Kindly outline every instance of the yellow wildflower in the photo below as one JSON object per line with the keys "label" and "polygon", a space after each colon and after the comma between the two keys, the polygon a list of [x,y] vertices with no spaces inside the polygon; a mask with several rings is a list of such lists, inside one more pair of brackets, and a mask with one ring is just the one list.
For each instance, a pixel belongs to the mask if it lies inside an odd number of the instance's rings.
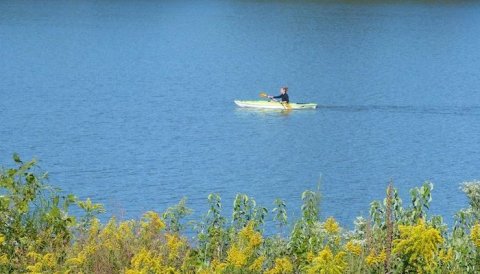
{"label": "yellow wildflower", "polygon": [[211,263],[209,267],[202,269],[202,270],[205,274],[218,273],[223,273],[223,272],[228,265],[227,263],[221,263],[218,259],[214,259]]}
{"label": "yellow wildflower", "polygon": [[315,254],[313,253],[314,252],[308,251],[306,255],[307,260],[308,262],[312,262],[315,257]]}
{"label": "yellow wildflower", "polygon": [[85,252],[86,254],[91,256],[95,254],[96,253],[98,249],[96,245],[94,244],[90,244],[85,247]]}
{"label": "yellow wildflower", "polygon": [[367,265],[371,266],[375,266],[384,263],[386,259],[386,252],[383,250],[377,255],[375,251],[373,250],[371,250],[370,254],[366,257],[365,262],[366,260]]}
{"label": "yellow wildflower", "polygon": [[227,254],[227,261],[231,264],[236,267],[241,267],[245,265],[246,263],[247,258],[244,252],[237,247],[236,245],[232,245],[228,251]]}
{"label": "yellow wildflower", "polygon": [[265,274],[282,274],[293,273],[293,266],[291,262],[287,257],[282,257],[284,258],[278,258],[275,260],[275,264],[273,268],[265,272]]}
{"label": "yellow wildflower", "polygon": [[[133,231],[134,223],[133,221],[125,221],[117,224],[116,220],[113,217],[106,225],[103,230],[101,230],[97,239],[100,239],[101,241],[99,249],[104,248],[110,251],[114,252],[120,250],[125,246],[129,246],[135,238]],[[96,239],[92,239],[91,243],[97,246]]]}
{"label": "yellow wildflower", "polygon": [[338,223],[337,223],[333,217],[330,217],[325,221],[324,226],[325,230],[330,234],[335,234],[339,232],[340,231],[340,227]]}
{"label": "yellow wildflower", "polygon": [[453,255],[453,250],[454,249],[450,248],[446,251],[442,249],[439,254],[439,256],[440,260],[444,263],[448,263],[452,261],[453,261],[454,256]]}
{"label": "yellow wildflower", "polygon": [[76,257],[70,258],[66,260],[66,263],[67,265],[80,266],[84,263],[84,258],[82,258],[78,256]]}
{"label": "yellow wildflower", "polygon": [[148,228],[157,231],[157,232],[165,228],[165,223],[161,220],[159,215],[156,212],[152,211],[148,211],[143,215],[143,219],[142,224],[141,222],[143,228]]}
{"label": "yellow wildflower", "polygon": [[256,231],[252,234],[250,238],[249,243],[251,247],[256,247],[260,245],[263,241],[263,239],[260,233]]}
{"label": "yellow wildflower", "polygon": [[307,273],[326,273],[337,274],[343,273],[347,265],[344,259],[346,252],[340,252],[334,256],[331,250],[327,247],[319,253],[318,256],[314,258],[311,265],[307,269]]}
{"label": "yellow wildflower", "polygon": [[180,254],[181,249],[184,245],[184,241],[178,236],[175,234],[166,234],[166,242],[168,250],[168,259],[170,260],[174,260],[178,258]]}
{"label": "yellow wildflower", "polygon": [[99,234],[100,230],[100,220],[96,218],[94,220],[93,218],[91,225],[90,224],[89,235],[89,239],[93,239]]}
{"label": "yellow wildflower", "polygon": [[5,236],[1,234],[0,235],[0,245],[4,243],[5,239]]}
{"label": "yellow wildflower", "polygon": [[477,223],[477,224],[473,226],[471,230],[471,234],[470,236],[473,243],[477,248],[480,248],[480,223]]}
{"label": "yellow wildflower", "polygon": [[227,266],[227,264],[225,263],[220,263],[214,266],[214,268],[215,272],[218,273],[223,273],[223,272]]}
{"label": "yellow wildflower", "polygon": [[131,261],[132,268],[126,270],[126,273],[147,273],[151,272],[156,273],[160,273],[163,268],[161,264],[161,259],[155,256],[150,252],[144,248],[134,256]]}
{"label": "yellow wildflower", "polygon": [[36,272],[34,273],[43,272],[49,272],[53,270],[54,270],[57,265],[57,260],[54,254],[52,253],[48,253],[42,256],[42,255],[35,252],[30,252],[26,255],[31,258],[32,258],[34,262],[33,265],[28,265],[27,268],[30,272]]}
{"label": "yellow wildflower", "polygon": [[121,223],[120,222],[118,229],[118,233],[120,237],[125,239],[129,237],[129,236],[133,236],[133,232],[134,222],[132,221],[125,221]]}
{"label": "yellow wildflower", "polygon": [[249,222],[249,224],[242,229],[239,233],[239,235],[240,239],[245,241],[249,246],[250,248],[254,248],[260,245],[263,241],[262,234],[257,231],[254,230],[254,224],[253,222]]}
{"label": "yellow wildflower", "polygon": [[8,255],[4,254],[0,256],[0,265],[3,265],[8,264],[9,261],[7,256]]}
{"label": "yellow wildflower", "polygon": [[[255,250],[263,241],[261,233],[255,230],[253,222],[249,222],[244,228],[239,231],[238,236],[236,240],[227,252],[227,260],[229,264],[238,267],[242,267],[246,265],[250,261],[253,259],[252,256],[255,252]],[[256,264],[260,263],[258,260]]]}
{"label": "yellow wildflower", "polygon": [[[163,272],[160,273],[171,274],[177,274],[181,273],[175,268],[173,267],[169,267],[165,269],[164,268]],[[157,271],[156,273],[158,273]]]}
{"label": "yellow wildflower", "polygon": [[415,268],[417,272],[432,272],[436,266],[436,256],[438,253],[438,246],[443,243],[443,239],[441,236],[439,231],[434,228],[429,228],[422,219],[414,226],[409,226],[399,225],[400,239],[394,241],[394,246],[393,253],[402,255],[408,258],[408,263]]}
{"label": "yellow wildflower", "polygon": [[53,253],[48,253],[43,256],[43,258],[42,263],[49,268],[54,268],[56,266],[57,262],[57,261]]}
{"label": "yellow wildflower", "polygon": [[41,254],[37,253],[33,251],[27,253],[27,257],[28,257],[34,260],[35,261],[40,259],[41,258]]}
{"label": "yellow wildflower", "polygon": [[361,254],[362,250],[362,249],[361,245],[352,240],[351,240],[345,245],[345,249],[351,253],[352,253],[358,256]]}
{"label": "yellow wildflower", "polygon": [[70,258],[66,260],[66,264],[69,265],[80,267],[81,266],[86,262],[87,258],[87,254],[93,254],[93,252],[89,253],[90,249],[91,251],[91,247],[92,246],[88,245],[87,246],[84,250],[80,251],[76,257]]}
{"label": "yellow wildflower", "polygon": [[217,258],[213,259],[211,262],[211,266],[214,268],[221,263]]}
{"label": "yellow wildflower", "polygon": [[250,265],[249,269],[250,271],[259,272],[262,270],[263,264],[265,260],[265,256],[259,256],[258,258],[254,260],[254,262]]}

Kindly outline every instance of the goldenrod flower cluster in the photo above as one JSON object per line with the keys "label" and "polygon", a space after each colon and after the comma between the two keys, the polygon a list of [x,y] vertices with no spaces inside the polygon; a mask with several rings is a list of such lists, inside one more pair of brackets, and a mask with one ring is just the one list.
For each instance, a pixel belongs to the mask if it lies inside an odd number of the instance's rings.
{"label": "goldenrod flower cluster", "polygon": [[435,268],[437,263],[436,258],[439,252],[439,247],[444,241],[439,231],[432,227],[428,227],[423,219],[420,219],[417,225],[412,226],[404,225],[399,225],[400,237],[401,238],[394,241],[394,246],[393,253],[406,257],[410,266],[414,268],[418,272],[432,272]]}
{"label": "goldenrod flower cluster", "polygon": [[442,249],[439,253],[439,257],[441,262],[445,264],[447,264],[453,261],[454,257],[453,250],[454,249],[450,248],[447,250]]}
{"label": "goldenrod flower cluster", "polygon": [[249,270],[255,272],[260,272],[262,270],[265,259],[266,259],[264,255],[260,256],[256,259],[253,262],[249,267]]}
{"label": "goldenrod flower cluster", "polygon": [[[6,254],[2,254],[0,251],[0,265],[3,265],[8,263],[8,258]],[[5,238],[4,235],[0,234],[0,246],[5,242]]]}
{"label": "goldenrod flower cluster", "polygon": [[329,217],[325,222],[324,227],[327,232],[331,234],[335,234],[339,233],[340,229],[340,227],[339,225],[333,217]]}
{"label": "goldenrod flower cluster", "polygon": [[351,253],[357,255],[355,256],[360,256],[362,252],[362,246],[360,244],[353,240],[349,240],[345,246],[345,250],[346,250]]}
{"label": "goldenrod flower cluster", "polygon": [[478,223],[474,225],[471,230],[470,237],[472,241],[475,246],[475,247],[480,248],[480,223]]}
{"label": "goldenrod flower cluster", "polygon": [[324,273],[337,274],[344,273],[345,267],[346,269],[347,264],[344,257],[345,257],[346,253],[342,251],[339,252],[334,256],[330,248],[326,247],[326,248],[319,252],[318,256],[313,259],[311,265],[306,268],[307,273],[312,273],[310,274],[319,273]]}
{"label": "goldenrod flower cluster", "polygon": [[33,273],[55,272],[54,271],[57,265],[57,259],[54,253],[48,253],[44,255],[39,254],[35,252],[31,252],[26,255],[32,259],[32,263],[31,264],[27,266],[27,270],[32,273]]}
{"label": "goldenrod flower cluster", "polygon": [[275,260],[275,263],[273,268],[266,271],[265,274],[286,274],[293,273],[293,265],[289,258],[285,257],[281,258],[279,258]]}
{"label": "goldenrod flower cluster", "polygon": [[228,263],[238,268],[242,267],[246,264],[247,258],[246,254],[235,244],[231,246],[227,253],[228,254],[227,259]]}
{"label": "goldenrod flower cluster", "polygon": [[169,233],[165,234],[166,240],[166,244],[168,252],[168,260],[173,261],[179,258],[182,247],[185,247],[186,243],[179,236],[175,234],[167,234]]}
{"label": "goldenrod flower cluster", "polygon": [[261,268],[264,259],[256,258],[255,253],[256,249],[262,244],[263,240],[262,236],[259,232],[254,229],[254,222],[249,222],[244,228],[239,231],[237,240],[233,243],[227,253],[227,262],[232,266],[236,268],[240,268],[246,266],[248,262],[252,262],[250,268],[262,269]]}
{"label": "goldenrod flower cluster", "polygon": [[386,254],[385,250],[383,250],[377,253],[375,250],[371,250],[368,256],[366,257],[365,261],[367,265],[372,266],[376,266],[380,265],[384,263],[386,259]]}

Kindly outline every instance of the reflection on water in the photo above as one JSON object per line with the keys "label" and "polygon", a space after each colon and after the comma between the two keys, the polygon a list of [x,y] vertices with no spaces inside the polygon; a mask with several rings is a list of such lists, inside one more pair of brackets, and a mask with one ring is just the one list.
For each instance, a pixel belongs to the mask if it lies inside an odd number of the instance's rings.
{"label": "reflection on water", "polygon": [[236,111],[237,114],[246,115],[255,114],[253,115],[270,116],[287,116],[291,114],[292,110],[273,109],[269,109],[249,108],[243,108],[237,107],[235,111]]}
{"label": "reflection on water", "polygon": [[272,116],[286,116],[299,114],[304,113],[310,113],[315,112],[315,109],[304,109],[300,110],[288,109],[270,109],[254,108],[240,107],[236,107],[235,112],[239,115],[249,115]]}

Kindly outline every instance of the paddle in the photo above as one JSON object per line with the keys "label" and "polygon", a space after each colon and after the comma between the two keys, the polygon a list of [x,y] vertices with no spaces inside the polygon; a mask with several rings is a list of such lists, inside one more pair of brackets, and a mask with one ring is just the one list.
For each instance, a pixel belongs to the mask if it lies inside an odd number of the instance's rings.
{"label": "paddle", "polygon": [[268,94],[267,93],[262,92],[258,95],[261,97],[266,98],[268,97]]}
{"label": "paddle", "polygon": [[288,103],[279,102],[279,101],[273,98],[269,98],[267,93],[263,92],[262,91],[259,95],[259,96],[264,98],[268,98],[274,101],[279,103],[283,106],[285,110],[289,110],[290,109],[290,105],[289,107]]}

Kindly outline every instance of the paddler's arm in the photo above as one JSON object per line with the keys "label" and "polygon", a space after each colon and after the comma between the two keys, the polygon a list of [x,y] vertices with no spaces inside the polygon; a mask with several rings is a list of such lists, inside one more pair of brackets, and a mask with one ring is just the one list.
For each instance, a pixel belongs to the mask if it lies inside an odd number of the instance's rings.
{"label": "paddler's arm", "polygon": [[279,98],[276,96],[268,96],[268,98],[274,101],[279,101],[273,98]]}

